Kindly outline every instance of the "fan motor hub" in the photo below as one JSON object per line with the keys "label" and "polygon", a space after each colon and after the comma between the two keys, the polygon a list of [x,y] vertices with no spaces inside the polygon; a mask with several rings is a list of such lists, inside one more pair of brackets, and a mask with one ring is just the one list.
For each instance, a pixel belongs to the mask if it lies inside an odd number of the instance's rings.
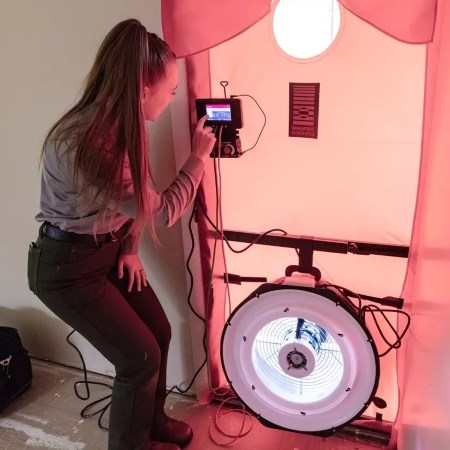
{"label": "fan motor hub", "polygon": [[295,349],[294,350],[290,352],[287,356],[287,360],[290,366],[295,368],[297,369],[306,367],[307,363],[307,359],[304,354],[299,352]]}
{"label": "fan motor hub", "polygon": [[312,373],[316,365],[317,354],[312,345],[306,339],[301,339],[287,343],[281,347],[278,356],[278,361],[282,370],[288,375],[297,378],[304,378]]}

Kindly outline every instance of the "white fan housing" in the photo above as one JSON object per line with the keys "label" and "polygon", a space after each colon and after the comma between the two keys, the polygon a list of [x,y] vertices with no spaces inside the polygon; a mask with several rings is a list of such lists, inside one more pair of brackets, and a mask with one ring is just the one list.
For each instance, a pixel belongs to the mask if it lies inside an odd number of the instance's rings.
{"label": "white fan housing", "polygon": [[370,403],[377,389],[379,377],[379,362],[375,345],[367,329],[359,320],[348,299],[332,290],[323,288],[310,288],[272,284],[266,284],[261,286],[236,308],[230,316],[223,331],[221,351],[223,367],[228,381],[237,395],[256,415],[261,422],[267,425],[301,432],[327,435],[360,416]]}

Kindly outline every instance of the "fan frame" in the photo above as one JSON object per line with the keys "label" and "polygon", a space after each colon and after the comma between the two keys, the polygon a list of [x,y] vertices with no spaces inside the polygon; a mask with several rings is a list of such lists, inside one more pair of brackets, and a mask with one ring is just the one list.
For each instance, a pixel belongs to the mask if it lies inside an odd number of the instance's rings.
{"label": "fan frame", "polygon": [[378,388],[380,373],[380,366],[377,348],[371,334],[366,326],[359,317],[355,305],[339,290],[332,288],[327,288],[325,284],[314,287],[309,287],[284,284],[278,284],[281,280],[276,283],[266,283],[261,285],[239,304],[233,311],[228,318],[222,332],[220,352],[222,367],[226,378],[231,387],[233,388],[233,381],[231,380],[227,371],[224,359],[224,342],[228,327],[230,326],[234,316],[239,313],[239,310],[250,301],[254,301],[256,297],[273,291],[286,290],[284,289],[306,291],[324,297],[338,306],[344,309],[357,323],[363,332],[367,337],[367,341],[370,345],[374,356],[374,385],[369,397],[362,407],[353,417],[337,426],[333,426],[327,429],[316,431],[307,431],[284,427],[265,418],[259,413],[246,404],[238,393],[233,389],[237,397],[245,404],[247,409],[252,412],[257,419],[266,427],[273,428],[296,432],[304,434],[320,436],[329,436],[361,417],[372,401]]}

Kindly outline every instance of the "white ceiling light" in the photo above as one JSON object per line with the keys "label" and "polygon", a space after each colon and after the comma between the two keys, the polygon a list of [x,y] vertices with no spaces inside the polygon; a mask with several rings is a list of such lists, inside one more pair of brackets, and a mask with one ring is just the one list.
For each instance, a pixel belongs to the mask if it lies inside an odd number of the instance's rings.
{"label": "white ceiling light", "polygon": [[379,362],[376,348],[368,331],[357,315],[349,300],[337,291],[323,288],[310,288],[271,284],[261,286],[233,311],[223,331],[221,351],[224,370],[228,380],[234,391],[262,422],[269,425],[307,433],[327,434],[359,417],[370,403],[377,389],[379,377]]}

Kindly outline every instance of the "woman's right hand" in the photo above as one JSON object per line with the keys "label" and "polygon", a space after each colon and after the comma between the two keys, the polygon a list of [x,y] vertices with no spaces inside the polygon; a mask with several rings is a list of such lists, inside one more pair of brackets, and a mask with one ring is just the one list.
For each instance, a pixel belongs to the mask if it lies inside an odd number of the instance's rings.
{"label": "woman's right hand", "polygon": [[199,120],[194,133],[192,143],[192,153],[196,156],[204,161],[209,158],[209,156],[213,149],[216,141],[216,137],[214,133],[212,128],[208,126],[206,128],[204,125],[209,115],[205,115]]}

